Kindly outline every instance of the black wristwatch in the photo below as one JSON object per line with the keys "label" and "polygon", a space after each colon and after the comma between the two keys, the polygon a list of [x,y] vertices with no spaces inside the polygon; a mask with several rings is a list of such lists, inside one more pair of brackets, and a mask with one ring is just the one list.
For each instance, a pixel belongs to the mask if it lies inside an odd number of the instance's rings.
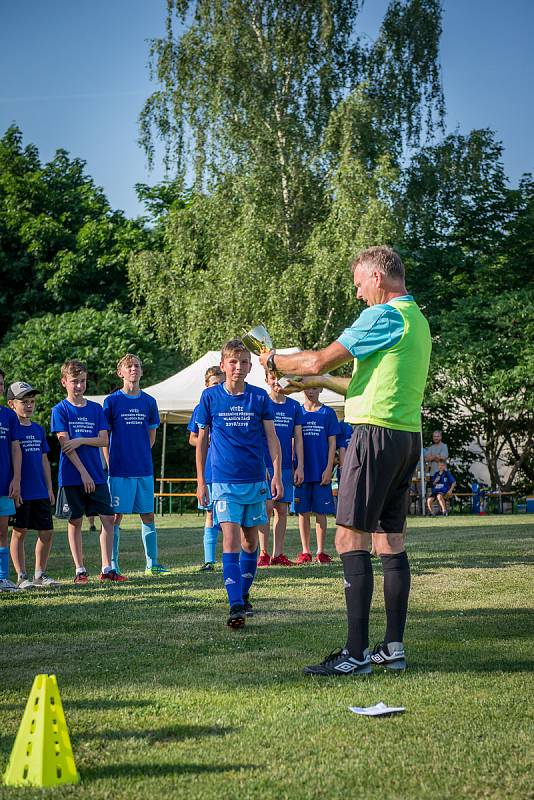
{"label": "black wristwatch", "polygon": [[269,356],[266,362],[266,366],[269,371],[274,373],[278,372],[277,371],[274,360],[275,353],[276,352],[272,351]]}

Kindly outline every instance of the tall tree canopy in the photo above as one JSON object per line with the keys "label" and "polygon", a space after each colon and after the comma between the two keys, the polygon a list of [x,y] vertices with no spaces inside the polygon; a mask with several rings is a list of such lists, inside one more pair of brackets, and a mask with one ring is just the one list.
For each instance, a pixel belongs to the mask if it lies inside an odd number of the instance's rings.
{"label": "tall tree canopy", "polygon": [[[193,196],[187,208],[169,212],[164,254],[144,253],[130,262],[130,276],[141,313],[158,321],[160,333],[192,355],[259,318],[267,318],[277,336],[311,346],[347,320],[332,316],[338,280],[349,247],[339,231],[353,235],[352,247],[374,243],[379,232],[392,242],[396,229],[392,200],[397,169],[407,144],[414,145],[424,131],[432,131],[442,116],[442,96],[438,73],[438,51],[442,12],[438,0],[391,0],[377,40],[370,45],[357,31],[359,0],[314,0],[308,3],[267,0],[250,5],[241,0],[183,2],[168,0],[166,37],[151,42],[152,69],[159,86],[148,100],[141,116],[141,140],[151,156],[154,135],[166,141],[168,163],[174,162],[179,177],[193,176]],[[325,279],[334,243],[340,246],[337,270]]]}
{"label": "tall tree canopy", "polygon": [[99,311],[91,308],[81,308],[74,312],[36,316],[13,327],[0,345],[0,365],[6,374],[6,381],[28,381],[39,390],[37,419],[48,429],[51,407],[65,396],[60,380],[60,366],[67,358],[76,358],[86,362],[88,370],[87,394],[103,394],[115,389],[121,383],[116,374],[116,364],[119,358],[127,352],[134,352],[143,360],[145,386],[166,377],[180,366],[173,349],[159,345],[154,336],[136,320],[124,314],[117,303],[112,303],[104,310]]}
{"label": "tall tree canopy", "polygon": [[146,246],[147,236],[141,223],[127,220],[121,212],[112,210],[102,191],[85,172],[85,162],[77,158],[71,159],[66,151],[60,149],[49,163],[42,166],[36,146],[23,147],[21,130],[12,125],[0,140],[0,338],[12,324],[24,320],[37,313],[52,312],[59,308],[68,311],[83,305],[101,309],[113,300],[127,304],[127,263],[131,252]]}

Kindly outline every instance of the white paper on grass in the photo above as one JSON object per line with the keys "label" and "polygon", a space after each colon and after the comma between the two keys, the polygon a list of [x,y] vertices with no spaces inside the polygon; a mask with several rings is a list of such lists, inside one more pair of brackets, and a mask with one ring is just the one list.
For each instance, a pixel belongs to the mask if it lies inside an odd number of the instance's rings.
{"label": "white paper on grass", "polygon": [[370,707],[349,707],[349,710],[356,714],[366,716],[378,716],[399,713],[406,711],[405,707],[390,707],[381,702],[380,702],[375,705]]}

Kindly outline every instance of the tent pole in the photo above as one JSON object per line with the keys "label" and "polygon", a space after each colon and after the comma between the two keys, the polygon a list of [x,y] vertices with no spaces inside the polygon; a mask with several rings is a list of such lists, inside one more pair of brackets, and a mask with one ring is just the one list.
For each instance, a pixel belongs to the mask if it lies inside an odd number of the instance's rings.
{"label": "tent pole", "polygon": [[[160,495],[164,490],[165,462],[166,451],[167,431],[167,414],[164,415],[163,434],[162,451],[161,456],[160,479],[160,485],[159,489]],[[160,515],[163,515],[163,497],[159,497],[159,507]]]}

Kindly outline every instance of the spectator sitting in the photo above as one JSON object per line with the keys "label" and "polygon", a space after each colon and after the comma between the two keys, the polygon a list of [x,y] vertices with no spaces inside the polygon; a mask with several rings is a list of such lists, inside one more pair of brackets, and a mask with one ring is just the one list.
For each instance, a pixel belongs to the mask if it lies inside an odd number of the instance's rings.
{"label": "spectator sitting", "polygon": [[446,499],[451,497],[455,487],[456,483],[454,476],[447,469],[446,461],[442,459],[438,463],[438,470],[432,481],[431,495],[427,500],[428,509],[431,515],[434,516],[433,507],[434,500],[437,499],[439,505],[444,516],[448,516],[446,503]]}
{"label": "spectator sitting", "polygon": [[447,445],[442,440],[442,432],[439,430],[434,431],[432,436],[433,442],[431,446],[426,449],[424,457],[425,462],[429,467],[430,478],[434,477],[438,470],[438,464],[441,459],[447,459],[449,456]]}

